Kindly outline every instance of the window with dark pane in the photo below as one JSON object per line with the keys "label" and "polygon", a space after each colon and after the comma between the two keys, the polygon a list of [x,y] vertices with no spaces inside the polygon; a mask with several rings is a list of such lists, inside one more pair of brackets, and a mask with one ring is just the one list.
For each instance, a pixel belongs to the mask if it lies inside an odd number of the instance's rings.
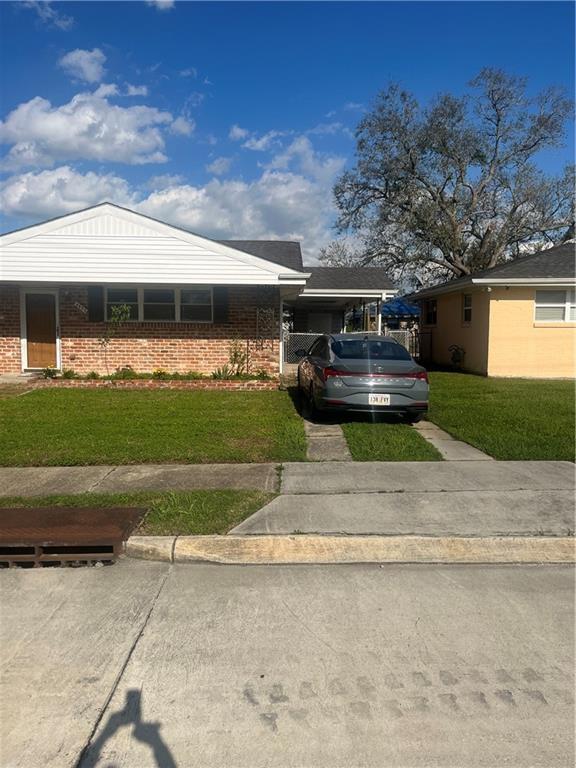
{"label": "window with dark pane", "polygon": [[174,289],[144,289],[143,304],[143,312],[144,320],[175,320],[176,316],[175,293]]}
{"label": "window with dark pane", "polygon": [[432,299],[425,302],[425,324],[430,325],[436,325],[437,319],[437,303],[435,299]]}
{"label": "window with dark pane", "polygon": [[196,288],[182,289],[180,295],[180,319],[183,321],[208,322],[212,322],[212,292],[211,288],[198,287]]}
{"label": "window with dark pane", "polygon": [[129,319],[133,321],[138,321],[138,294],[137,289],[127,288],[108,288],[107,292],[106,315],[107,320],[112,320],[112,306],[127,306],[129,309]]}
{"label": "window with dark pane", "polygon": [[463,323],[470,323],[472,320],[472,294],[463,294]]}

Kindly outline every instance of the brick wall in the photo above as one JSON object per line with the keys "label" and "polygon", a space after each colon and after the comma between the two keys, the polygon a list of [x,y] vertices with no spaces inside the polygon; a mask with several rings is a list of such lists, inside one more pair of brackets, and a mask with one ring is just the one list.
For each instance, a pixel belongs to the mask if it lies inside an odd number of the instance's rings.
{"label": "brick wall", "polygon": [[[239,337],[245,347],[249,349],[252,369],[264,369],[273,376],[279,373],[278,290],[272,287],[232,287],[228,289],[229,299],[228,322],[217,324],[154,322],[127,323],[118,329],[108,348],[108,367],[111,373],[118,367],[130,366],[139,372],[152,371],[157,368],[184,373],[191,370],[207,374],[229,362],[229,345],[232,338]],[[105,330],[105,324],[89,322],[87,314],[81,310],[87,307],[87,288],[80,286],[60,287],[59,296],[62,367],[81,373],[95,371],[101,374],[107,373],[103,349],[99,341]],[[0,326],[0,372],[21,371],[19,340],[18,292],[11,288],[0,295],[0,303],[5,317]],[[257,329],[257,308],[275,310],[275,321],[270,334],[273,338],[259,339]]]}
{"label": "brick wall", "polygon": [[21,373],[20,325],[19,290],[17,286],[0,286],[0,373]]}

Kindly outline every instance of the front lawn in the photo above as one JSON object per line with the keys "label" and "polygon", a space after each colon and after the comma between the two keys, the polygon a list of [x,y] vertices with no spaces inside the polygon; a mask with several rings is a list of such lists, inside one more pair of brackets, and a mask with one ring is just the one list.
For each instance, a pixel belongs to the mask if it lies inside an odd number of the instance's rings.
{"label": "front lawn", "polygon": [[194,391],[77,390],[53,389],[31,392],[22,397],[11,397],[0,400],[0,466],[19,466],[154,463],[178,462],[201,463],[263,462],[299,461],[305,459],[306,445],[303,424],[286,392],[276,391],[250,392]]}
{"label": "front lawn", "polygon": [[102,494],[93,493],[39,497],[0,497],[0,516],[2,507],[50,507],[54,506],[77,507],[143,507],[147,509],[146,515],[134,535],[197,535],[224,534],[273,499],[275,494],[248,490],[198,490],[187,492],[149,492]]}
{"label": "front lawn", "polygon": [[368,414],[357,418],[342,422],[342,428],[354,461],[433,461],[442,459],[441,455],[431,444],[426,441],[409,425],[400,423],[377,421],[372,422]]}
{"label": "front lawn", "polygon": [[501,460],[574,460],[575,408],[575,387],[572,381],[486,378],[468,374],[439,372],[430,374],[431,386],[431,407],[428,419],[456,437]]}

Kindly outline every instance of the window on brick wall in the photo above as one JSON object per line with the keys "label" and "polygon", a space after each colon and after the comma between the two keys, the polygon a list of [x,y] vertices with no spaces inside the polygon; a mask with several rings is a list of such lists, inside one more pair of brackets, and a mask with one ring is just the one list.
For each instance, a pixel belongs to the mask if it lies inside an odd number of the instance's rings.
{"label": "window on brick wall", "polygon": [[111,320],[112,307],[116,305],[127,305],[130,310],[129,320],[134,321],[159,322],[192,322],[213,323],[213,292],[210,286],[198,286],[182,288],[106,288],[106,319]]}
{"label": "window on brick wall", "polygon": [[180,294],[180,319],[183,321],[212,322],[213,316],[212,288],[199,287],[190,289],[181,289]]}
{"label": "window on brick wall", "polygon": [[175,289],[144,289],[143,294],[143,319],[147,321],[162,320],[172,321],[176,319],[176,310]]}
{"label": "window on brick wall", "polygon": [[128,307],[130,311],[129,320],[139,320],[139,305],[138,290],[131,288],[110,288],[107,290],[106,317],[109,321],[112,316],[112,308],[115,306],[120,306],[124,305]]}
{"label": "window on brick wall", "polygon": [[535,320],[539,322],[576,322],[576,310],[575,291],[565,290],[536,290],[535,309]]}

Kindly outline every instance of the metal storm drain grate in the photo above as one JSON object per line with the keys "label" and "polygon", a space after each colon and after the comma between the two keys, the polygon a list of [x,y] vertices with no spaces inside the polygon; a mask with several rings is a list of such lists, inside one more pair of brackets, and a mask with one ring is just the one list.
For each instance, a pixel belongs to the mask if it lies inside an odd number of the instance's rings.
{"label": "metal storm drain grate", "polygon": [[55,507],[51,508],[0,508],[0,568],[20,567],[27,568],[94,565],[112,563],[122,551],[123,543],[143,517],[145,510],[141,508],[113,507],[108,508]]}

